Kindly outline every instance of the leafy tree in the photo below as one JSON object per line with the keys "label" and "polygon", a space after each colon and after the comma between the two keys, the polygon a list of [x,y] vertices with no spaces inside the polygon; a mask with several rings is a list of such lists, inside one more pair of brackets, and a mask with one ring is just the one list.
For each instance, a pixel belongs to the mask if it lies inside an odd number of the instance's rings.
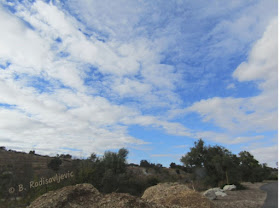
{"label": "leafy tree", "polygon": [[98,158],[96,154],[94,153],[92,153],[90,157],[88,159],[92,162],[96,162],[96,161]]}
{"label": "leafy tree", "polygon": [[246,181],[255,182],[259,182],[265,179],[269,178],[269,177],[271,173],[271,169],[267,167],[267,164],[259,164],[259,162],[255,159],[253,155],[246,151],[243,151],[239,153],[240,165],[240,167],[242,171],[242,180]]}
{"label": "leafy tree", "polygon": [[0,146],[0,150],[8,151],[7,150],[5,146]]}
{"label": "leafy tree", "polygon": [[173,168],[175,169],[177,165],[175,165],[177,164],[173,162],[171,163],[170,164],[170,168],[174,169]]}
{"label": "leafy tree", "polygon": [[212,147],[210,146],[205,146],[203,140],[199,138],[198,142],[194,142],[194,147],[184,156],[181,158],[181,162],[188,168],[189,168],[194,175],[195,179],[202,180],[209,185],[216,186],[220,183],[229,183],[233,181],[238,181],[238,174],[235,173],[238,168],[239,162],[236,156],[231,153],[230,151],[223,147],[217,145]]}
{"label": "leafy tree", "polygon": [[141,160],[140,163],[140,167],[150,167],[150,163],[146,160]]}
{"label": "leafy tree", "polygon": [[254,157],[254,156],[250,154],[250,153],[246,151],[243,151],[239,153],[240,167],[242,171],[242,179],[245,181],[249,181],[253,182],[255,181],[255,177],[253,177],[254,173],[255,170],[259,167],[259,163],[258,162]]}
{"label": "leafy tree", "polygon": [[239,162],[236,156],[231,153],[230,151],[223,147],[217,145],[212,147],[210,146],[206,148],[204,165],[206,170],[207,176],[207,182],[211,185],[217,185],[220,183],[224,183],[229,184],[233,182],[233,181],[237,181],[239,180],[238,173],[239,172],[235,170],[238,170]]}
{"label": "leafy tree", "polygon": [[123,148],[119,150],[118,153],[113,152],[109,151],[107,151],[105,152],[103,157],[101,161],[101,162],[107,170],[109,169],[115,174],[121,173],[125,172],[126,166],[126,159],[128,154],[128,150],[127,150]]}
{"label": "leafy tree", "polygon": [[[170,168],[174,169],[178,169],[182,170],[186,172],[190,172],[192,171],[188,168],[181,165],[177,165],[177,164],[173,162],[171,163],[170,164]],[[175,171],[177,172],[180,170],[176,171],[178,170]]]}
{"label": "leafy tree", "polygon": [[[193,144],[195,144],[193,148],[186,155],[181,158],[181,162],[190,169],[193,174],[195,179],[203,180],[206,185],[215,186],[221,184],[230,184],[235,183],[237,184],[241,181],[249,181],[254,182],[261,181],[270,177],[272,169],[268,168],[266,164],[260,164],[249,152],[245,151],[240,152],[238,157],[225,148],[221,146],[205,146],[202,138]],[[170,167],[176,168],[176,164],[171,163]]]}
{"label": "leafy tree", "polygon": [[62,154],[58,156],[58,157],[66,159],[71,159],[72,157],[72,155],[68,154]]}
{"label": "leafy tree", "polygon": [[190,168],[199,167],[199,168],[204,167],[206,151],[206,147],[204,145],[204,141],[201,139],[199,139],[198,142],[193,143],[196,145],[192,148],[191,147],[191,151],[186,154],[186,155],[181,158],[181,161],[185,166]]}
{"label": "leafy tree", "polygon": [[62,160],[58,157],[53,158],[50,162],[49,162],[47,166],[48,166],[48,168],[53,170],[54,171],[58,171],[60,167],[61,163],[62,165]]}

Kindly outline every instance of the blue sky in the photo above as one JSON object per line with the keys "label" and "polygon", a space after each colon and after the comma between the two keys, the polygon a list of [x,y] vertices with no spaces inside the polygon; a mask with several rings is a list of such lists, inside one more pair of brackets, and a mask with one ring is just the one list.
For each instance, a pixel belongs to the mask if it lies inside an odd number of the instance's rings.
{"label": "blue sky", "polygon": [[274,166],[278,159],[278,130],[277,123],[278,105],[277,101],[278,91],[278,52],[277,30],[278,26],[277,1],[252,0],[248,1],[183,1],[179,0],[165,1],[128,1],[122,0],[114,1],[80,0],[58,1],[10,1],[0,0],[0,115],[0,140],[1,146],[22,151],[34,150],[38,153],[53,155],[66,153],[79,157],[87,157],[93,152],[101,154],[106,150],[116,150],[122,147],[128,148],[130,152],[128,160],[137,164],[142,159],[169,166],[170,162],[178,163],[181,156],[187,153],[197,139],[201,138],[209,145],[218,144],[224,146],[236,154],[243,150],[249,151],[261,162]]}

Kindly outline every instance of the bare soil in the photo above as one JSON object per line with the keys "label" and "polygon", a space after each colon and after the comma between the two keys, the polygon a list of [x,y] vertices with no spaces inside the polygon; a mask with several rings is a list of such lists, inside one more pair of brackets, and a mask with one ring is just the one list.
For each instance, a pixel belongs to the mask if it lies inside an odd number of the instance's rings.
{"label": "bare soil", "polygon": [[175,208],[184,208],[182,207],[191,208],[215,208],[215,206],[212,201],[211,201],[199,193],[195,191],[189,189],[187,185],[176,183],[160,183],[145,190],[144,195],[143,193],[142,199],[144,199],[150,202],[163,205],[164,207]]}
{"label": "bare soil", "polygon": [[247,182],[245,183],[241,183],[248,189],[244,190],[230,191],[226,191],[227,196],[223,197],[219,196],[217,200],[213,200],[213,202],[216,206],[216,208],[225,208],[223,207],[232,208],[261,208],[263,205],[267,195],[267,193],[259,188],[263,185],[267,183],[266,182],[256,183],[251,183]]}

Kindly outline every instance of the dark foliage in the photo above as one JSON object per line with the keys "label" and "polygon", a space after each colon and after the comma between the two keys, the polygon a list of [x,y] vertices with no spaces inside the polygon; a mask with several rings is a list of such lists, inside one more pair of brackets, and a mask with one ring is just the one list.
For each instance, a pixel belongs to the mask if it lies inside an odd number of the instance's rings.
{"label": "dark foliage", "polygon": [[62,163],[61,159],[59,157],[55,157],[55,158],[51,160],[48,164],[48,168],[52,169],[54,171],[58,171],[60,167],[60,166]]}
{"label": "dark foliage", "polygon": [[[181,161],[185,166],[193,174],[194,180],[201,180],[207,185],[212,186],[217,186],[223,184],[237,184],[241,181],[258,182],[262,181],[269,178],[271,174],[271,169],[265,164],[260,164],[249,152],[245,151],[240,152],[238,156],[232,153],[224,147],[216,145],[217,146],[205,146],[204,142],[201,138],[200,140],[198,140],[187,154],[181,158]],[[176,164],[170,164],[170,168],[177,168]],[[241,190],[243,188],[240,186]]]}

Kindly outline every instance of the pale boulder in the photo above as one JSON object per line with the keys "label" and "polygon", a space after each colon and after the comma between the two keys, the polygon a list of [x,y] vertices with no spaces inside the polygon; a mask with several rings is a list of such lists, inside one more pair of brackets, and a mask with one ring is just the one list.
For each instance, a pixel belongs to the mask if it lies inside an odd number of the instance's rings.
{"label": "pale boulder", "polygon": [[236,190],[236,186],[234,185],[225,185],[223,188],[224,191],[231,191]]}

